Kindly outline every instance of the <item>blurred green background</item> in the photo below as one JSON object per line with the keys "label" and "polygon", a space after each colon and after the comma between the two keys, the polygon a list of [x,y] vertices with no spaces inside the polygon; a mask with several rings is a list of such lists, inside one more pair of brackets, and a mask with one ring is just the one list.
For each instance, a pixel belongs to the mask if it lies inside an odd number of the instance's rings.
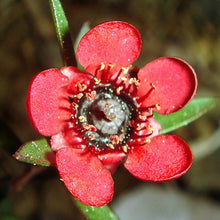
{"label": "blurred green background", "polygon": [[[34,220],[85,219],[73,205],[69,194],[63,186],[55,169],[51,168],[40,170],[14,160],[10,155],[16,151],[20,144],[40,137],[34,130],[30,124],[26,114],[25,103],[28,86],[33,75],[43,70],[54,67],[62,68],[62,61],[49,7],[48,1],[42,0],[0,0],[0,72],[1,76],[0,85],[0,118],[1,122],[0,147],[0,161],[1,199],[7,191],[11,182],[25,171],[34,176],[20,189],[15,192],[11,192],[7,199],[2,200],[0,208],[0,218],[6,215],[15,216],[21,219]],[[189,1],[179,0],[89,0],[63,0],[62,3],[67,15],[71,29],[72,37],[74,41],[84,22],[88,21],[91,27],[101,22],[109,20],[122,20],[134,25],[142,34],[143,46],[141,54],[135,65],[142,67],[148,62],[161,56],[177,56],[189,62],[197,72],[199,84],[197,97],[214,96],[219,96],[220,92],[220,9],[218,0],[193,0]],[[136,219],[189,219],[219,219],[220,195],[220,147],[219,108],[216,109],[186,127],[179,129],[174,132],[188,142],[193,149],[195,159],[192,167],[186,175],[177,180],[162,184],[143,183],[128,174],[124,168],[120,167],[114,176],[115,182],[115,197],[111,205],[122,219],[129,219],[119,214],[123,212],[120,198],[129,193],[140,188],[151,189],[151,197],[148,193],[142,203],[144,209],[143,216],[136,214]],[[177,205],[178,201],[170,199],[173,193],[179,198],[187,197],[187,203]],[[165,208],[165,203],[182,208],[177,212],[185,214],[180,218],[174,209]],[[147,209],[152,202],[158,207],[151,215]],[[127,200],[135,201],[138,205],[141,200],[133,194]],[[126,214],[135,206],[131,204],[131,209],[127,206]],[[159,200],[165,195],[165,202],[164,204]],[[157,217],[159,211],[163,213],[162,218]],[[12,131],[18,139],[13,139]]]}

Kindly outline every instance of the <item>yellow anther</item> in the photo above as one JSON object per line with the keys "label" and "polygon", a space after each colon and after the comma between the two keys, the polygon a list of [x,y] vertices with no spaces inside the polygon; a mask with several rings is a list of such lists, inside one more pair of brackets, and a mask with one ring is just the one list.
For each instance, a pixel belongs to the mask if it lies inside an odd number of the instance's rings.
{"label": "yellow anther", "polygon": [[144,143],[150,143],[152,141],[148,138],[144,140]]}
{"label": "yellow anther", "polygon": [[151,84],[152,88],[156,90],[156,86],[152,83]]}
{"label": "yellow anther", "polygon": [[90,140],[94,140],[95,138],[94,134],[89,134],[88,137]]}
{"label": "yellow anther", "polygon": [[156,104],[155,107],[158,111],[162,108],[161,107],[159,104]]}
{"label": "yellow anther", "polygon": [[83,93],[79,93],[76,95],[73,96],[77,98],[77,99],[81,99],[83,97]]}
{"label": "yellow anther", "polygon": [[86,121],[86,117],[84,116],[79,116],[78,118],[80,122],[85,122]]}
{"label": "yellow anther", "polygon": [[119,86],[116,90],[117,95],[120,95],[121,90],[123,90],[123,86]]}
{"label": "yellow anther", "polygon": [[122,76],[124,77],[120,77],[118,78],[122,81],[127,81],[128,79],[129,78]]}
{"label": "yellow anther", "polygon": [[75,108],[78,108],[80,106],[74,102],[72,102],[72,106]]}
{"label": "yellow anther", "polygon": [[145,115],[140,115],[137,117],[141,120],[145,121],[147,118],[147,116]]}
{"label": "yellow anther", "polygon": [[101,61],[100,68],[101,71],[105,69],[105,64],[102,62]]}
{"label": "yellow anther", "polygon": [[79,81],[77,84],[77,85],[79,89],[81,92],[85,90],[86,88],[86,86],[85,85],[80,83]]}
{"label": "yellow anther", "polygon": [[136,131],[137,129],[138,131],[144,128],[145,124],[143,123],[139,124],[138,124]]}
{"label": "yellow anther", "polygon": [[129,67],[123,67],[121,68],[123,73],[126,74],[128,73]]}
{"label": "yellow anther", "polygon": [[96,99],[96,91],[91,91],[91,93],[86,93],[86,96],[89,102],[91,102],[91,101]]}
{"label": "yellow anther", "polygon": [[148,131],[151,132],[155,131],[154,130],[154,127],[151,125],[148,126]]}
{"label": "yellow anther", "polygon": [[150,109],[149,107],[148,112],[151,116],[153,113],[153,109],[151,108]]}
{"label": "yellow anther", "polygon": [[102,81],[100,80],[95,77],[93,78],[95,83],[96,84],[98,84]]}
{"label": "yellow anther", "polygon": [[95,126],[87,124],[84,124],[83,127],[85,130],[94,131],[96,131],[97,130]]}
{"label": "yellow anther", "polygon": [[114,149],[115,148],[113,144],[109,143],[106,144],[109,148]]}
{"label": "yellow anther", "polygon": [[130,78],[129,80],[129,84],[136,84],[134,85],[138,86],[140,85],[139,81],[135,78]]}
{"label": "yellow anther", "polygon": [[109,67],[112,68],[116,65],[115,63],[112,63],[108,64]]}
{"label": "yellow anther", "polygon": [[126,154],[128,150],[128,146],[127,145],[123,145],[122,148],[122,149]]}

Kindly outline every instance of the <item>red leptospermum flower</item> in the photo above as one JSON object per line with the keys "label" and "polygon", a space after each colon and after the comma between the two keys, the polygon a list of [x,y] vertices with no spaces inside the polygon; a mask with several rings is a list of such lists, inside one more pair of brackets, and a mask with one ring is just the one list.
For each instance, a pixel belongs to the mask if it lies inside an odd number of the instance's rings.
{"label": "red leptospermum flower", "polygon": [[93,28],[81,39],[77,51],[77,58],[86,71],[84,72],[74,67],[64,67],[60,69],[51,69],[38,73],[33,79],[28,90],[27,107],[28,115],[35,129],[44,136],[51,136],[51,147],[56,153],[56,165],[61,177],[69,191],[79,200],[88,205],[101,206],[111,201],[113,194],[113,180],[111,175],[119,164],[125,160],[124,165],[127,170],[136,177],[143,180],[159,182],[174,179],[186,173],[192,162],[192,155],[189,147],[183,140],[174,135],[158,135],[161,127],[153,118],[154,111],[164,114],[169,114],[177,111],[185,106],[195,94],[197,83],[195,72],[187,63],[178,58],[164,57],[154,60],[139,70],[131,65],[139,55],[142,43],[139,32],[132,26],[124,22],[113,21],[103,23]]}

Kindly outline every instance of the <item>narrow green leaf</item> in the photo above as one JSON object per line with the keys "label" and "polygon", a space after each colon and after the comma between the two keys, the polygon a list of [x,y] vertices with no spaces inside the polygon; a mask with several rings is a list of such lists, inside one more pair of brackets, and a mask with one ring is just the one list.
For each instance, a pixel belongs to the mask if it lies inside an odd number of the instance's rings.
{"label": "narrow green leaf", "polygon": [[51,148],[46,139],[39,139],[41,140],[32,141],[25,144],[20,147],[18,151],[14,154],[14,157],[18,160],[23,162],[30,163],[35,165],[48,166],[52,165],[54,161],[54,155],[55,155]]}
{"label": "narrow green leaf", "polygon": [[71,35],[69,29],[69,25],[62,6],[60,0],[49,0],[51,12],[52,14],[55,27],[58,39],[60,45],[63,58],[64,64],[68,66],[76,66],[76,60],[72,42]]}
{"label": "narrow green leaf", "polygon": [[84,22],[81,28],[79,33],[78,34],[74,44],[74,48],[75,52],[76,52],[78,45],[81,39],[90,29],[89,22]]}
{"label": "narrow green leaf", "polygon": [[161,115],[157,113],[154,113],[155,119],[158,123],[159,122],[162,127],[161,134],[167,133],[181,127],[186,125],[200,117],[215,107],[219,102],[220,104],[220,99],[216,98],[208,97],[210,98],[200,98],[194,99],[183,109],[177,112],[167,115]]}
{"label": "narrow green leaf", "polygon": [[[74,48],[75,52],[76,53],[78,46],[79,43],[81,39],[90,29],[89,23],[87,22],[83,23],[83,24],[80,30],[79,34],[78,34],[74,44]],[[84,69],[80,64],[78,60],[77,61],[77,67],[82,70]]]}
{"label": "narrow green leaf", "polygon": [[116,216],[107,205],[100,207],[98,207],[88,206],[80,202],[74,198],[75,201],[77,205],[81,210],[86,217],[91,220],[118,220],[118,218]]}

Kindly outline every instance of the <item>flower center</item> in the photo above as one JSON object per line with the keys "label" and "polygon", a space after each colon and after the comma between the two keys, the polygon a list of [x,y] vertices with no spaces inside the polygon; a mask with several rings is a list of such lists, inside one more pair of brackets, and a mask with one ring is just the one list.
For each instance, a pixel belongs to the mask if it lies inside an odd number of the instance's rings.
{"label": "flower center", "polygon": [[112,89],[110,85],[106,84],[95,88],[91,93],[87,93],[86,97],[82,98],[79,104],[78,113],[79,123],[86,131],[84,134],[90,144],[96,147],[109,147],[113,149],[117,146],[124,145],[131,135],[133,130],[131,126],[130,127],[130,122],[136,118],[136,108],[133,101],[127,96],[123,94],[117,95],[114,89]]}

